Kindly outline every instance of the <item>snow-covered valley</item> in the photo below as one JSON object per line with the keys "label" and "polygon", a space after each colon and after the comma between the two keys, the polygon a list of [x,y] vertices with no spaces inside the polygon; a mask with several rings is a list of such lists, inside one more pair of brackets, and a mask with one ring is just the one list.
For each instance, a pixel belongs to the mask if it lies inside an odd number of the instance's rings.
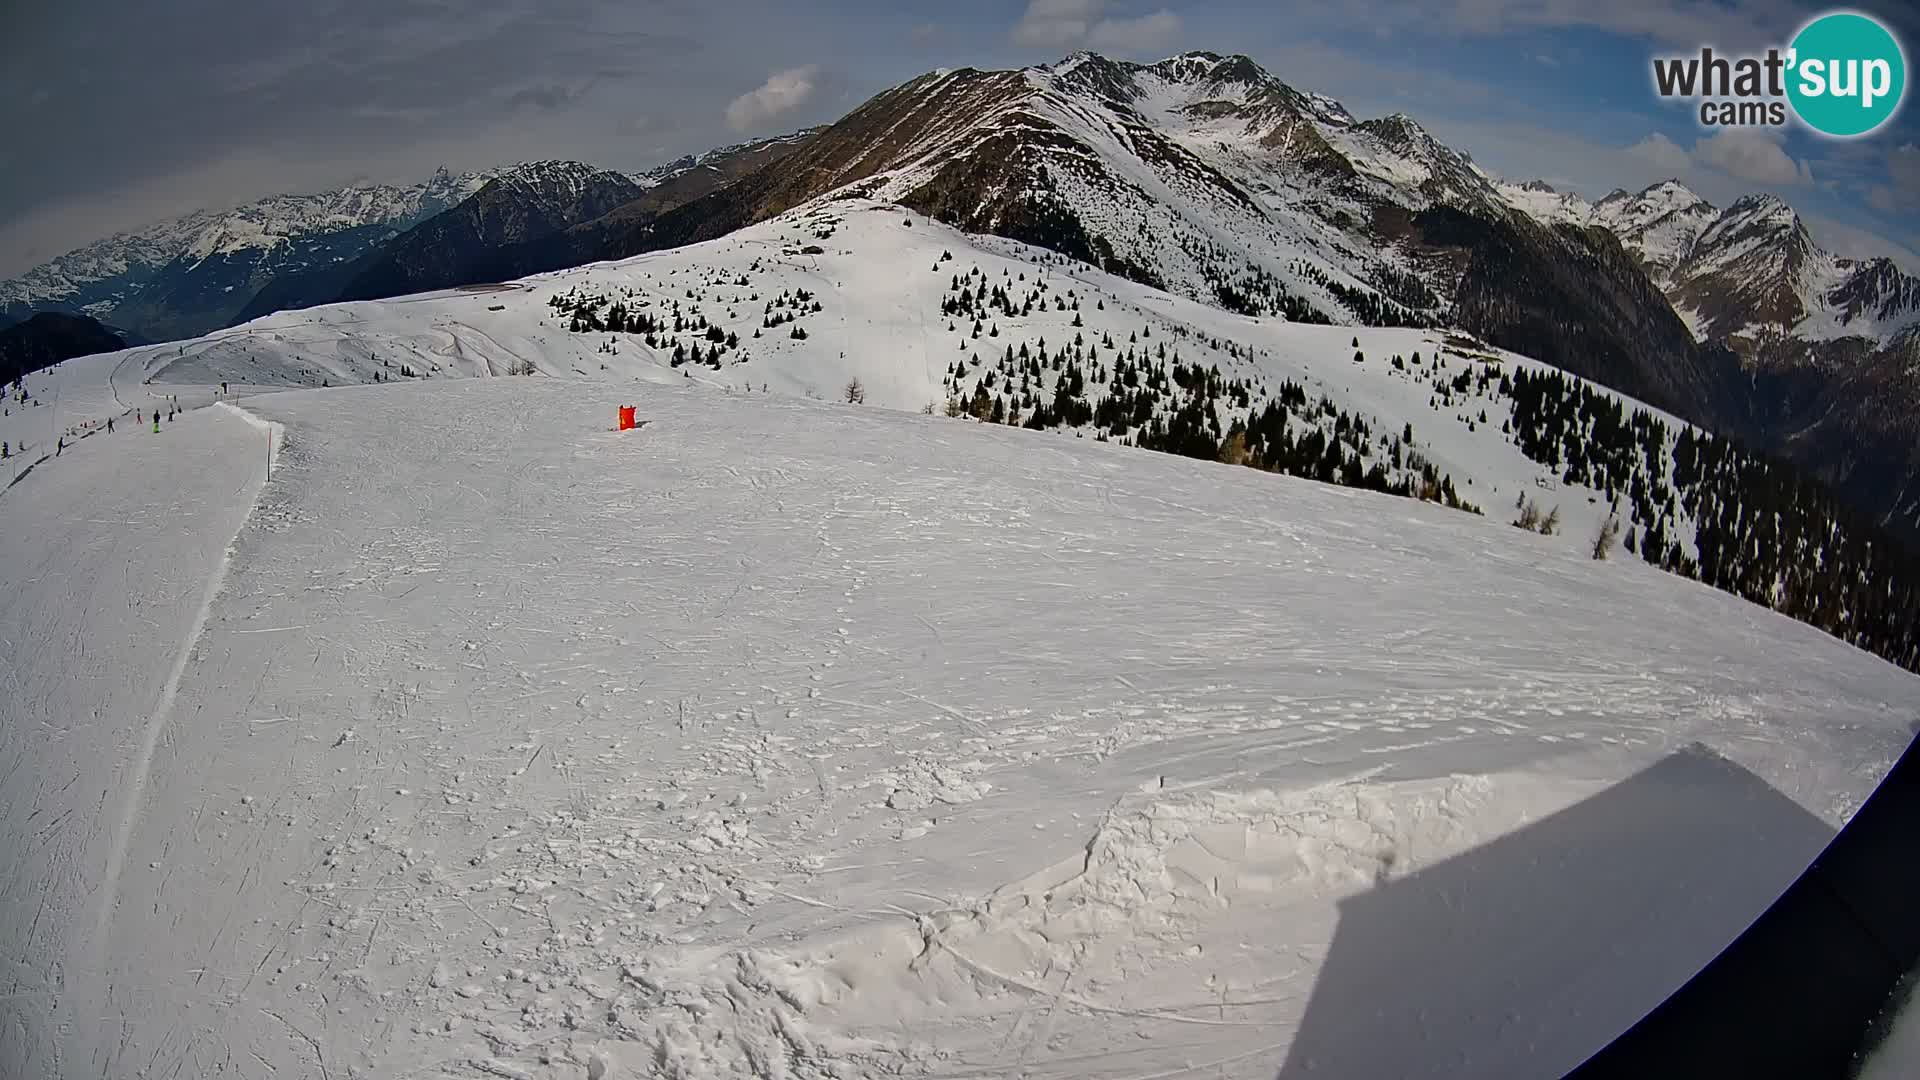
{"label": "snow-covered valley", "polygon": [[[1773,899],[1868,793],[1914,733],[1916,677],[1797,622],[1629,558],[1588,558],[1603,499],[1542,474],[1467,397],[1439,404],[1430,371],[1388,362],[1418,352],[1458,371],[1538,365],[1426,331],[1310,327],[1232,315],[875,206],[830,203],[706,245],[474,291],[286,313],[197,340],[72,361],[31,377],[0,428],[34,470],[0,494],[0,620],[9,656],[0,708],[0,1073],[28,1076],[1000,1076],[1545,1075],[1564,1071],[1674,989]],[[1289,379],[1421,450],[1487,515],[1079,437],[940,415],[1010,348],[1087,341],[1074,365],[1115,367],[1138,334],[1268,395]],[[590,293],[721,332],[577,333],[553,300]],[[1021,297],[1045,278],[1045,301],[1023,315],[948,316],[960,275]],[[1543,537],[1505,523],[1521,490],[1564,506],[1568,527]],[[123,419],[165,393],[190,407],[156,432]],[[671,358],[692,340],[718,351],[719,366]],[[89,433],[47,458],[46,441],[79,424]],[[623,403],[647,424],[611,431]],[[224,379],[240,400],[206,408]],[[837,400],[856,377],[869,404]],[[1024,371],[993,391],[1015,402]]]}

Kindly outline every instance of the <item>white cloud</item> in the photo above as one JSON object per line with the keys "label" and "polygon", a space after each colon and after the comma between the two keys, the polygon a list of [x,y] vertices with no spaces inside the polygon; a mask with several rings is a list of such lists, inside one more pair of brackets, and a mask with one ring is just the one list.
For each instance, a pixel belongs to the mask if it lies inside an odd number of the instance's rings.
{"label": "white cloud", "polygon": [[1020,45],[1039,48],[1061,48],[1079,44],[1087,38],[1106,5],[1106,0],[1030,0],[1027,10],[1012,31],[1013,40]]}
{"label": "white cloud", "polygon": [[1694,159],[1737,178],[1758,184],[1781,186],[1810,185],[1814,180],[1807,161],[1794,159],[1784,150],[1779,136],[1759,129],[1730,129],[1696,142],[1693,152]]}
{"label": "white cloud", "polygon": [[1095,24],[1088,36],[1088,44],[1095,49],[1123,52],[1141,52],[1164,48],[1176,38],[1181,28],[1179,16],[1163,9],[1150,14],[1130,19],[1105,19]]}
{"label": "white cloud", "polygon": [[1057,50],[1084,47],[1121,53],[1151,51],[1168,45],[1179,33],[1182,23],[1177,15],[1164,9],[1140,16],[1123,18],[1107,17],[1107,0],[1030,0],[1026,10],[1011,32],[1013,42],[1022,46]]}
{"label": "white cloud", "polygon": [[1688,171],[1693,163],[1688,151],[1662,133],[1654,132],[1629,148],[1627,152],[1651,164],[1658,170],[1671,174]]}
{"label": "white cloud", "polygon": [[759,88],[735,98],[726,108],[727,125],[736,132],[748,132],[800,107],[812,98],[817,88],[819,72],[818,65],[808,65],[772,73]]}
{"label": "white cloud", "polygon": [[1702,168],[1713,169],[1743,182],[1778,187],[1804,186],[1815,183],[1809,162],[1795,159],[1785,151],[1778,135],[1753,129],[1727,129],[1709,137],[1697,140],[1690,151],[1658,131],[1628,148],[1628,153],[1664,173],[1677,176]]}

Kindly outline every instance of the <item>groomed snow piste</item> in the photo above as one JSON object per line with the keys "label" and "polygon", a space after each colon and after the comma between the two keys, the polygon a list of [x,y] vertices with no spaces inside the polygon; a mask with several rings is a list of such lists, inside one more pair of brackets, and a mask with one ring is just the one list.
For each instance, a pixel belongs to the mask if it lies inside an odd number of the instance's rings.
{"label": "groomed snow piste", "polygon": [[[712,244],[470,292],[287,313],[205,338],[70,362],[32,377],[0,423],[12,446],[0,517],[0,1075],[429,1077],[1557,1075],[1630,1023],[1734,938],[1846,820],[1911,737],[1920,681],[1813,629],[1626,557],[1588,559],[1592,492],[1558,489],[1574,524],[1553,538],[1509,528],[1505,507],[1549,482],[1467,404],[1432,408],[1426,383],[1383,358],[1446,349],[1445,334],[1305,327],[1233,316],[871,206],[811,208]],[[1078,438],[908,412],[941,399],[947,366],[974,349],[1142,331],[1249,382],[1293,378],[1392,431],[1402,423],[1489,516]],[[632,336],[570,332],[548,301],[571,290],[626,291],[664,312],[675,298],[742,338],[717,367],[672,364]],[[939,314],[953,277],[976,268],[989,281],[1043,275],[1080,310],[1042,308],[980,340]],[[803,288],[822,308],[754,339],[764,300]],[[165,395],[188,407],[158,432],[126,421]],[[852,376],[870,389],[865,407],[829,401]],[[611,431],[620,404],[637,404],[645,427]],[[223,378],[242,396],[205,408]]]}
{"label": "groomed snow piste", "polygon": [[[1600,563],[1489,518],[1210,463],[973,422],[721,389],[524,378],[291,391],[81,441],[0,497],[8,692],[0,697],[5,1069],[9,1075],[719,1076],[998,1075],[1551,1074],[1573,1063],[1677,985],[1772,899],[1871,788],[1910,734],[1915,679],[1804,626],[1627,559]],[[613,405],[634,400],[648,425],[613,433]]]}

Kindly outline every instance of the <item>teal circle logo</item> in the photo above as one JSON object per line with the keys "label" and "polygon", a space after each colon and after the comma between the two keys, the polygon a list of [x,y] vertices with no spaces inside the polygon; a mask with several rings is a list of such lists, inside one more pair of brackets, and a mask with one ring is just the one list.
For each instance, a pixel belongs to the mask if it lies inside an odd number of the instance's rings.
{"label": "teal circle logo", "polygon": [[1905,56],[1898,41],[1886,27],[1872,17],[1852,12],[1836,12],[1818,17],[1804,26],[1790,44],[1787,95],[1798,117],[1816,131],[1830,136],[1847,138],[1868,134],[1886,123],[1898,109],[1905,90]]}

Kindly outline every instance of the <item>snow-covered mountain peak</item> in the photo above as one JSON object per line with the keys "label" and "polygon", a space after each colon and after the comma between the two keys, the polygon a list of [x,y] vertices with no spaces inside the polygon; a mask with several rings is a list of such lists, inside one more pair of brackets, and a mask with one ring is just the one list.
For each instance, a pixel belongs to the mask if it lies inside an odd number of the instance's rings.
{"label": "snow-covered mountain peak", "polygon": [[1140,99],[1145,94],[1136,77],[1143,69],[1140,65],[1111,59],[1093,52],[1078,52],[1056,65],[1028,69],[1038,77],[1036,85],[1075,95],[1082,95],[1096,100],[1124,106]]}
{"label": "snow-covered mountain peak", "polygon": [[678,175],[698,166],[699,158],[692,154],[687,154],[673,160],[640,173],[629,174],[631,178],[645,186],[653,186],[673,176]]}
{"label": "snow-covered mountain peak", "polygon": [[620,174],[643,189],[654,188],[674,178],[699,168],[716,168],[723,162],[742,154],[763,152],[771,148],[794,145],[825,129],[824,125],[796,130],[784,135],[741,142],[713,148],[697,154],[686,154],[667,162],[642,171],[626,172]]}
{"label": "snow-covered mountain peak", "polygon": [[1782,199],[1770,193],[1756,193],[1743,196],[1728,207],[1710,233],[1723,235],[1734,229],[1759,228],[1800,232],[1804,234],[1804,227],[1794,209]]}
{"label": "snow-covered mountain peak", "polygon": [[1767,192],[1742,196],[1720,214],[1696,239],[1693,258],[1725,263],[1752,253],[1760,254],[1771,260],[1801,258],[1814,247],[1811,237],[1798,215],[1785,201]]}
{"label": "snow-covered mountain peak", "polygon": [[1617,223],[1640,228],[1669,213],[1695,211],[1698,207],[1716,213],[1708,202],[1674,177],[1651,184],[1635,193],[1617,187],[1592,205],[1597,219],[1611,227]]}
{"label": "snow-covered mountain peak", "polygon": [[1794,335],[1812,342],[1852,336],[1884,341],[1920,326],[1920,282],[1884,260],[1841,259],[1820,248],[1791,204],[1771,193],[1752,193],[1721,210],[1674,177],[1632,192],[1619,188],[1592,204],[1538,181],[1498,185],[1506,203],[1542,222],[1601,226],[1613,232],[1666,294],[1697,335],[1749,348],[1760,339]]}
{"label": "snow-covered mountain peak", "polygon": [[1395,112],[1382,117],[1360,122],[1358,126],[1392,145],[1407,148],[1433,143],[1431,135],[1413,118],[1402,112]]}
{"label": "snow-covered mountain peak", "polygon": [[1444,204],[1494,215],[1506,213],[1508,202],[1491,177],[1466,155],[1440,142],[1409,115],[1398,113],[1343,125],[1321,117],[1322,134],[1360,171],[1392,186],[1410,205]]}
{"label": "snow-covered mountain peak", "polygon": [[547,205],[574,205],[610,188],[625,198],[638,197],[646,188],[624,174],[600,168],[583,162],[567,160],[543,160],[522,163],[502,172],[487,188],[498,193],[515,192],[521,197],[533,199]]}
{"label": "snow-covered mountain peak", "polygon": [[478,190],[495,172],[453,173],[442,167],[425,183],[403,187],[364,183],[320,193],[271,195],[252,203],[224,210],[199,210],[169,221],[105,238],[40,265],[13,280],[0,282],[0,307],[69,305],[94,309],[110,308],[178,259],[190,267],[215,256],[284,252],[298,240],[376,225],[407,223],[450,206]]}
{"label": "snow-covered mountain peak", "polygon": [[1536,179],[1523,182],[1500,181],[1495,185],[1507,204],[1547,225],[1570,224],[1584,226],[1590,223],[1597,208],[1576,193],[1560,191],[1547,182]]}
{"label": "snow-covered mountain peak", "polygon": [[1199,85],[1213,90],[1237,85],[1250,88],[1273,82],[1273,77],[1248,56],[1238,54],[1227,56],[1205,51],[1194,51],[1165,59],[1150,66],[1149,70],[1164,80]]}
{"label": "snow-covered mountain peak", "polygon": [[1641,191],[1636,197],[1643,202],[1653,205],[1663,206],[1669,209],[1677,209],[1708,202],[1676,178],[1670,178],[1651,185]]}
{"label": "snow-covered mountain peak", "polygon": [[1085,64],[1106,62],[1104,57],[1092,50],[1077,50],[1055,64],[1040,65],[1041,69],[1056,75],[1067,75]]}
{"label": "snow-covered mountain peak", "polygon": [[[1584,220],[1573,214],[1561,215],[1561,219],[1602,226],[1613,232],[1627,250],[1637,255],[1656,282],[1662,284],[1675,266],[1690,253],[1697,238],[1716,218],[1719,211],[1676,179],[1667,179],[1632,194],[1618,188],[1588,208]],[[1542,214],[1539,205],[1508,192],[1510,203],[1545,220],[1552,213]]]}
{"label": "snow-covered mountain peak", "polygon": [[548,159],[520,163],[503,171],[497,179],[509,183],[528,184],[577,183],[603,174],[607,171],[581,161]]}
{"label": "snow-covered mountain peak", "polygon": [[1083,96],[1120,108],[1136,108],[1158,123],[1183,114],[1214,120],[1228,115],[1272,121],[1270,113],[1276,106],[1292,113],[1346,122],[1352,119],[1336,101],[1303,94],[1277,79],[1247,56],[1193,51],[1145,65],[1088,52],[1077,52],[1060,63],[1027,69],[1030,81],[1038,88],[1074,96]]}
{"label": "snow-covered mountain peak", "polygon": [[444,196],[456,201],[473,191],[475,177],[483,175],[491,175],[491,173],[479,173],[455,174],[443,165],[438,167],[429,179],[422,187],[424,193],[429,196]]}

